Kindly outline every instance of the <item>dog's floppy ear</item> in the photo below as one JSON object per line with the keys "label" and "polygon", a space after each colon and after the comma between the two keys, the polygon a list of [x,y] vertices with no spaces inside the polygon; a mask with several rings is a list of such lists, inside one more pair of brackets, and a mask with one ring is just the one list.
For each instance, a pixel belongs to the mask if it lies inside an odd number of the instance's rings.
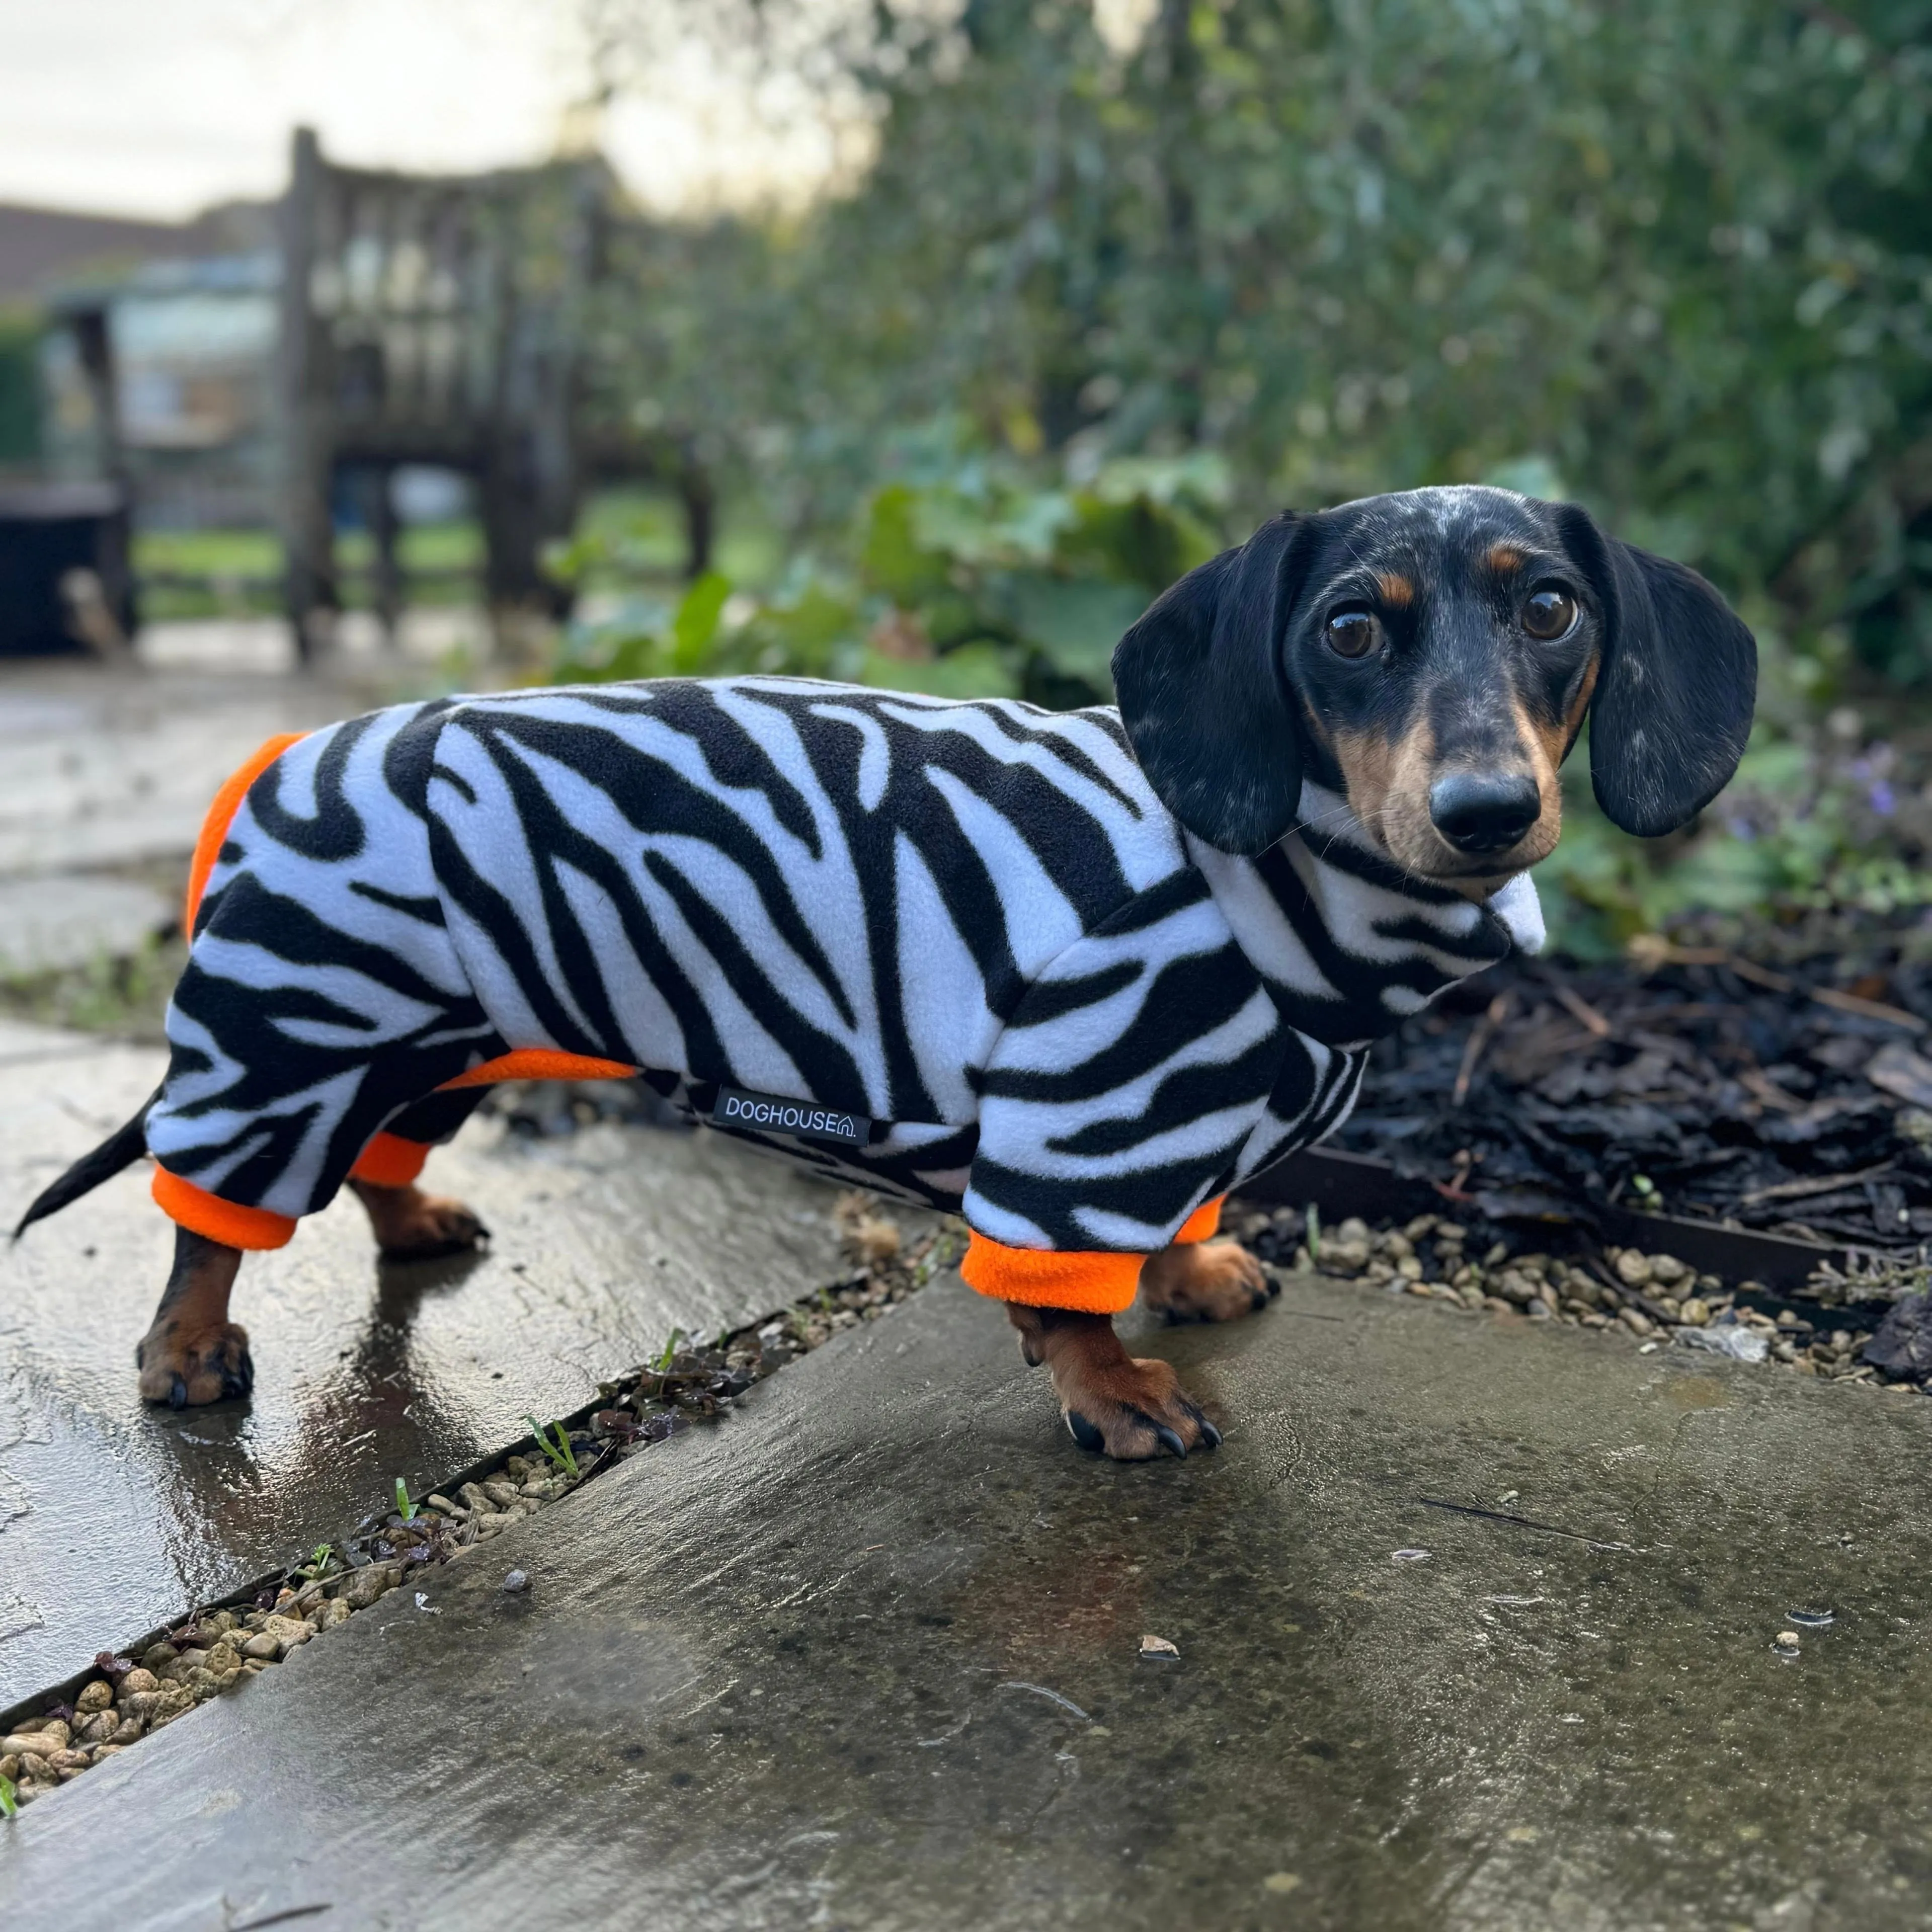
{"label": "dog's floppy ear", "polygon": [[1156,794],[1181,824],[1209,844],[1229,853],[1254,856],[1277,842],[1292,824],[1301,788],[1302,755],[1280,647],[1298,574],[1292,566],[1304,523],[1291,512],[1270,520],[1245,544],[1201,566],[1172,585],[1124,634],[1112,656],[1113,674],[1124,724],[1135,753]]}
{"label": "dog's floppy ear", "polygon": [[1604,812],[1618,827],[1639,836],[1654,837],[1682,826],[1729,782],[1746,747],[1754,708],[1757,657],[1754,636],[1714,588],[1694,570],[1605,536],[1582,508],[1565,505],[1558,510],[1565,548],[1589,575],[1603,616],[1602,657],[1590,713],[1590,752],[1593,789]]}

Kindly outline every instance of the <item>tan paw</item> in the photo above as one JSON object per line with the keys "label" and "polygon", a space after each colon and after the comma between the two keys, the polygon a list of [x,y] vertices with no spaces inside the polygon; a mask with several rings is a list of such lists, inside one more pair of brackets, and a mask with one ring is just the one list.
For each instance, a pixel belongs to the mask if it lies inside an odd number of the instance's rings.
{"label": "tan paw", "polygon": [[422,1196],[413,1213],[381,1243],[381,1253],[392,1259],[421,1259],[473,1250],[488,1239],[488,1231],[478,1216],[461,1202],[451,1198]]}
{"label": "tan paw", "polygon": [[426,1195],[412,1184],[387,1188],[352,1178],[350,1186],[365,1207],[382,1256],[390,1260],[415,1261],[473,1250],[488,1238],[488,1230],[472,1210],[457,1199]]}
{"label": "tan paw", "polygon": [[1081,1447],[1122,1460],[1148,1460],[1165,1453],[1184,1458],[1191,1448],[1219,1447],[1220,1433],[1182,1388],[1172,1366],[1163,1361],[1122,1357],[1118,1363],[1105,1365],[1066,1361],[1056,1364],[1056,1388],[1069,1430]]}
{"label": "tan paw", "polygon": [[210,1328],[193,1330],[164,1317],[137,1346],[138,1388],[142,1400],[179,1408],[246,1397],[252,1390],[254,1370],[245,1329],[226,1322]]}
{"label": "tan paw", "polygon": [[1142,1268],[1140,1290],[1144,1304],[1172,1322],[1225,1322],[1258,1312],[1279,1289],[1258,1261],[1234,1240],[1220,1240],[1170,1246],[1150,1256]]}

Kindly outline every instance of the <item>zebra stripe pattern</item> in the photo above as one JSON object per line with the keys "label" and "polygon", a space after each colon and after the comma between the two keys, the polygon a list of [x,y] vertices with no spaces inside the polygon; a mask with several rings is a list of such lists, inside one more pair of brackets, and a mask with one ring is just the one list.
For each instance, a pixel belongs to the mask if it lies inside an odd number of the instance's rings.
{"label": "zebra stripe pattern", "polygon": [[1184,832],[1152,793],[1110,708],[1055,714],[1012,700],[950,701],[802,680],[746,677],[544,690],[392,708],[318,733],[286,752],[249,791],[212,874],[168,1025],[173,1060],[148,1137],[164,1166],[224,1198],[293,1216],[322,1205],[376,1131],[421,1132],[445,1080],[513,1048],[547,1048],[635,1066],[663,1093],[704,1112],[722,1084],[817,1103],[879,1123],[863,1149],[743,1135],[880,1191],[962,1211],[977,1233],[1016,1248],[1136,1252],[1162,1246],[1198,1204],[1339,1124],[1352,1103],[1370,1042],[1453,982],[1541,938],[1533,887],[1523,878],[1481,907],[1398,872],[1378,856],[1341,800],[1308,788],[1301,829],[1255,862],[1214,851]]}

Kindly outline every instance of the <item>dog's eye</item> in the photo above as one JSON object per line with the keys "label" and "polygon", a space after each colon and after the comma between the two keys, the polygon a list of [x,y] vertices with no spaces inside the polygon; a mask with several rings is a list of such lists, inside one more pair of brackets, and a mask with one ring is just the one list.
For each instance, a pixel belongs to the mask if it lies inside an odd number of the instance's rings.
{"label": "dog's eye", "polygon": [[1552,640],[1565,634],[1575,622],[1578,610],[1574,598],[1566,591],[1555,586],[1546,586],[1532,592],[1524,608],[1521,620],[1524,628],[1529,635],[1540,640]]}
{"label": "dog's eye", "polygon": [[1354,659],[1367,656],[1378,646],[1382,637],[1380,624],[1372,611],[1357,608],[1337,610],[1328,620],[1326,634],[1329,646],[1344,658]]}

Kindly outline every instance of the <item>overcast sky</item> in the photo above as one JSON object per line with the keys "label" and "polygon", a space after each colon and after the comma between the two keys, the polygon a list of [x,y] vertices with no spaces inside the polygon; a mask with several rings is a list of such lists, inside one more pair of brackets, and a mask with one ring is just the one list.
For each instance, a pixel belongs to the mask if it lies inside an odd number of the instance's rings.
{"label": "overcast sky", "polygon": [[[585,94],[587,71],[572,0],[0,0],[0,200],[178,219],[218,200],[273,195],[284,179],[290,129],[304,121],[320,130],[326,152],[344,161],[433,171],[463,170],[539,159],[553,150],[568,106]],[[830,137],[817,122],[763,114],[696,49],[668,68],[660,67],[649,99],[622,101],[605,120],[602,143],[635,193],[661,208],[773,190],[796,196],[831,165]]]}

